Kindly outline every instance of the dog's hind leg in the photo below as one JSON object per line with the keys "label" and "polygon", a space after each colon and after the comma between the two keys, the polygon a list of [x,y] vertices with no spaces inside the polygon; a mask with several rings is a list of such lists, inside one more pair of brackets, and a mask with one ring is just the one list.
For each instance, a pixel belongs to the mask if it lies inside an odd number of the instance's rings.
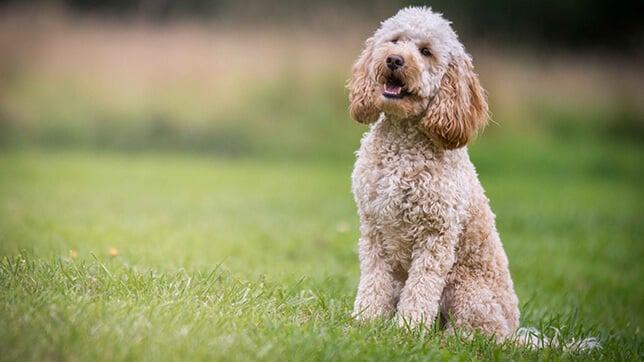
{"label": "dog's hind leg", "polygon": [[453,333],[457,331],[467,333],[476,330],[490,336],[494,336],[500,342],[513,334],[518,327],[519,320],[518,301],[516,296],[511,288],[502,288],[498,285],[490,285],[489,281],[478,278],[462,278],[456,283],[448,284],[444,290],[441,300],[441,315],[446,323],[447,329]]}

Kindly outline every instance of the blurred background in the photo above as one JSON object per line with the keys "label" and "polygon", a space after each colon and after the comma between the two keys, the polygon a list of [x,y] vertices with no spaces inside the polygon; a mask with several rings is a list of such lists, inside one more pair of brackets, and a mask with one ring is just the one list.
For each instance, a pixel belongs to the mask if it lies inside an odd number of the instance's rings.
{"label": "blurred background", "polygon": [[[364,128],[349,121],[347,93],[343,86],[365,39],[398,8],[422,2],[390,1],[343,1],[121,0],[4,1],[0,1],[0,148],[29,147],[64,148],[137,152],[148,151],[206,153],[226,157],[260,157],[351,162]],[[641,145],[644,138],[644,35],[642,2],[560,1],[520,2],[503,1],[439,0],[426,3],[449,18],[474,59],[475,67],[488,93],[494,123],[486,130],[486,137],[539,138],[545,134],[571,138],[581,133]]]}

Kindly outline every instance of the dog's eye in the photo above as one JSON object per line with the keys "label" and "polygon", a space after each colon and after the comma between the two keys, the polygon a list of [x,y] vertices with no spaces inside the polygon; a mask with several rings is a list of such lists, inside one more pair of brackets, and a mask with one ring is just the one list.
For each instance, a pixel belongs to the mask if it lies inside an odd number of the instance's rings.
{"label": "dog's eye", "polygon": [[395,38],[391,40],[391,43],[396,44],[397,43],[399,39],[397,38]]}
{"label": "dog's eye", "polygon": [[420,49],[421,54],[425,56],[429,56],[431,55],[431,51],[426,47],[424,47]]}

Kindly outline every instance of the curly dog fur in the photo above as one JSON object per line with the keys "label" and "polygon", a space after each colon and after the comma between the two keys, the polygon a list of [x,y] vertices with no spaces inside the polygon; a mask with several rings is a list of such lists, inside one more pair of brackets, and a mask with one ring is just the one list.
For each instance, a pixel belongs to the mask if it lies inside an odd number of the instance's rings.
{"label": "curly dog fur", "polygon": [[352,177],[352,188],[358,208],[361,224],[359,252],[361,274],[353,315],[362,320],[395,316],[401,324],[426,324],[430,326],[437,322],[450,330],[475,329],[502,341],[516,332],[519,321],[518,302],[508,268],[508,261],[495,225],[495,218],[467,152],[467,144],[488,121],[488,106],[470,58],[447,20],[429,8],[413,7],[400,10],[395,16],[383,22],[373,36],[366,40],[365,49],[354,64],[348,87],[350,91],[350,115],[358,122],[372,125],[361,141]]}

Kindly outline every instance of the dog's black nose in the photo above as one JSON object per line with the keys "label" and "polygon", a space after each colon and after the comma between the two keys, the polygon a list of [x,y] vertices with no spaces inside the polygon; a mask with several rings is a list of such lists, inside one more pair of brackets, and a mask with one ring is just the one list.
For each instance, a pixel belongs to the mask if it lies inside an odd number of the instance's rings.
{"label": "dog's black nose", "polygon": [[399,55],[395,54],[392,54],[387,56],[386,60],[386,64],[389,69],[393,71],[394,70],[401,68],[405,63],[405,61],[403,57]]}

